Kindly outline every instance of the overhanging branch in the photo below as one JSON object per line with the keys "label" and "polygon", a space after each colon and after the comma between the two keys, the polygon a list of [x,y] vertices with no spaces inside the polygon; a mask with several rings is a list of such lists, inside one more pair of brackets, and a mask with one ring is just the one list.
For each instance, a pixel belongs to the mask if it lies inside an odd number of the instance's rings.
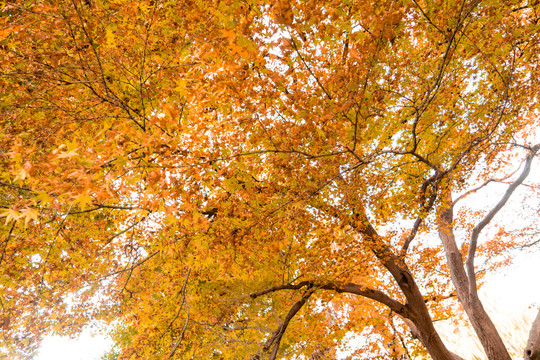
{"label": "overhanging branch", "polygon": [[363,285],[351,283],[330,282],[322,284],[317,284],[313,281],[303,281],[296,284],[285,284],[272,287],[258,292],[252,293],[248,296],[253,299],[264,295],[283,290],[298,290],[305,287],[309,290],[319,290],[317,289],[334,291],[338,293],[348,293],[362,296],[378,302],[388,307],[396,313],[407,318],[407,309],[405,305],[394,299],[385,293],[379,290],[373,289]]}

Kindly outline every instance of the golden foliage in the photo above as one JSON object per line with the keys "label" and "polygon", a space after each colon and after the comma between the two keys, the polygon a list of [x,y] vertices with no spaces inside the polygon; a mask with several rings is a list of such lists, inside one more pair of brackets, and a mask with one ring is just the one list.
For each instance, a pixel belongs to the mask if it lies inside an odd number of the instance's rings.
{"label": "golden foliage", "polygon": [[[0,290],[3,350],[24,358],[34,351],[44,333],[74,334],[92,319],[120,320],[116,339],[119,358],[247,359],[251,356],[333,356],[353,332],[368,339],[362,357],[395,357],[424,351],[405,329],[410,300],[421,295],[434,320],[452,311],[447,300],[453,290],[442,247],[427,238],[435,231],[437,209],[445,208],[447,192],[461,193],[509,168],[501,160],[532,145],[526,135],[538,126],[538,4],[521,1],[327,1],[73,0],[4,2],[0,11],[0,208],[1,224]],[[512,235],[499,233],[481,249],[488,257],[507,252]],[[475,218],[456,217],[457,226],[473,229]],[[411,274],[409,291],[404,289],[402,274]],[[258,292],[278,286],[290,286],[263,294]]]}

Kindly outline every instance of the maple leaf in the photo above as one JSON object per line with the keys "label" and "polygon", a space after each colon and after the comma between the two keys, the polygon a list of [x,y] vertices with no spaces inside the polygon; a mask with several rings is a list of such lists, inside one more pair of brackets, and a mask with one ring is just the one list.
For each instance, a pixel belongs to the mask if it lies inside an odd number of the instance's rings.
{"label": "maple leaf", "polygon": [[12,209],[2,209],[2,212],[0,213],[0,217],[5,217],[5,224],[7,224],[11,222],[11,221],[15,221],[20,218],[21,215],[19,211]]}
{"label": "maple leaf", "polygon": [[77,195],[74,199],[74,204],[78,204],[81,210],[82,211],[83,211],[88,208],[92,204],[93,200],[92,196],[88,193],[84,193]]}
{"label": "maple leaf", "polygon": [[56,159],[63,159],[72,157],[77,156],[78,156],[77,149],[72,149],[59,153],[56,157]]}
{"label": "maple leaf", "polygon": [[24,219],[25,225],[26,227],[30,221],[38,221],[39,213],[36,209],[31,208],[27,208],[22,210],[18,218]]}
{"label": "maple leaf", "polygon": [[[510,353],[477,296],[484,268],[504,267],[516,246],[533,246],[538,227],[524,205],[522,230],[505,230],[500,220],[522,190],[536,200],[539,183],[529,175],[538,152],[538,18],[539,4],[515,0],[483,2],[473,0],[345,2],[307,0],[251,1],[131,1],[25,2],[4,5],[0,15],[0,94],[0,217],[0,280],[2,351],[12,358],[31,358],[42,337],[53,332],[74,335],[95,318],[117,324],[113,337],[118,358],[166,359],[183,358],[263,359],[337,357],[351,336],[361,336],[363,348],[350,355],[365,358],[403,358],[411,354],[446,360],[457,358],[442,340],[433,322],[461,316],[457,308],[463,307],[489,359],[510,359]],[[506,187],[495,204],[478,210],[464,199],[491,192],[494,182]],[[535,353],[540,324],[536,321],[526,353]]]}

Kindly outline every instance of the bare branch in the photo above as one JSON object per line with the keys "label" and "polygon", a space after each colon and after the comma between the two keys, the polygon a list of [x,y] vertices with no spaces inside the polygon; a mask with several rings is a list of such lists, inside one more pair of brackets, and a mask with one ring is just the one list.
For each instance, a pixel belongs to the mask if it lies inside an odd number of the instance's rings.
{"label": "bare branch", "polygon": [[[419,330],[417,326],[411,321],[408,319],[403,319],[403,320],[407,325],[411,331],[412,334],[414,338],[418,339],[424,345],[428,343],[429,341]],[[450,352],[450,357],[451,355],[452,360],[464,360],[463,358],[456,354]]]}
{"label": "bare branch", "polygon": [[453,204],[455,204],[469,195],[476,192],[489,184],[493,182],[498,182],[498,183],[502,182],[514,174],[515,173],[512,173],[507,176],[501,179],[490,179],[486,181],[482,184],[481,185],[466,192],[461,195],[453,201]]}
{"label": "bare branch", "polygon": [[315,284],[311,281],[302,281],[302,282],[292,285],[294,284],[285,284],[272,287],[258,292],[252,293],[248,296],[252,299],[271,293],[276,292],[282,290],[298,290],[304,287],[314,286],[312,285]]}
{"label": "bare branch", "polygon": [[142,210],[146,211],[150,213],[153,212],[149,209],[135,206],[109,205],[107,205],[98,203],[94,203],[92,204],[96,207],[94,208],[78,211],[72,211],[67,213],[66,215],[75,215],[80,214],[87,213],[103,209],[124,210]]}
{"label": "bare branch", "polygon": [[498,332],[477,295],[476,291],[471,293],[470,288],[469,279],[463,263],[463,257],[457,245],[453,228],[453,205],[451,197],[451,189],[446,189],[446,193],[437,219],[439,235],[444,247],[444,251],[450,271],[451,278],[457,292],[457,296],[469,318],[474,329],[489,359],[501,359],[510,360],[510,356]]}
{"label": "bare branch", "polygon": [[142,265],[153,257],[159,253],[159,251],[155,251],[155,252],[149,255],[141,261],[130,267],[110,273],[99,279],[103,280],[109,277],[128,271],[132,271],[136,268]]}
{"label": "bare branch", "polygon": [[408,311],[407,306],[392,298],[383,292],[375,289],[372,289],[366,286],[350,283],[341,284],[339,283],[328,283],[330,284],[323,285],[319,287],[320,289],[331,290],[335,291],[339,293],[347,293],[359,295],[376,301],[390,308],[394,312],[404,317],[408,317]]}
{"label": "bare branch", "polygon": [[308,71],[315,80],[321,89],[329,100],[332,100],[332,97],[323,85],[319,79],[313,72],[311,68],[307,63],[304,58],[301,54],[296,43],[292,37],[291,37],[290,41],[295,50],[295,51]]}
{"label": "bare branch", "polygon": [[474,261],[477,244],[480,233],[491,221],[498,212],[502,209],[519,185],[521,185],[530,173],[532,162],[540,146],[540,144],[536,144],[532,149],[525,162],[524,168],[520,176],[510,185],[501,199],[495,206],[478,224],[472,231],[466,264],[467,274],[469,281],[469,290],[471,294],[477,294],[476,277],[474,269]]}
{"label": "bare branch", "polygon": [[8,187],[23,191],[27,191],[32,192],[32,190],[26,187],[16,186],[18,185],[7,183],[0,181],[0,186],[4,187]]}
{"label": "bare branch", "polygon": [[114,239],[120,236],[133,228],[140,223],[146,219],[146,217],[143,217],[139,220],[134,222],[134,223],[124,230],[120,231],[120,232],[113,235],[108,238],[103,246],[104,247],[105,247],[111,243]]}

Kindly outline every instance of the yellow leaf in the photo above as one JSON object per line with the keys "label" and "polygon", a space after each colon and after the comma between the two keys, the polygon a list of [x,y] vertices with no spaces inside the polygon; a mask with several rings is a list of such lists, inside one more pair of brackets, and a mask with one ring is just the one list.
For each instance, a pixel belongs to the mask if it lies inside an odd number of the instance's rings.
{"label": "yellow leaf", "polygon": [[113,47],[116,45],[116,41],[114,33],[112,27],[110,27],[110,26],[106,28],[106,35],[105,33],[107,47]]}
{"label": "yellow leaf", "polygon": [[187,80],[183,79],[181,79],[176,82],[177,86],[174,90],[182,95],[183,95],[187,92],[186,91]]}
{"label": "yellow leaf", "polygon": [[28,175],[27,171],[23,168],[22,168],[15,171],[15,176],[14,181],[18,182],[16,181],[20,180],[23,181],[27,176]]}
{"label": "yellow leaf", "polygon": [[42,205],[48,205],[50,204],[52,200],[51,198],[46,192],[42,191],[36,191],[36,193],[35,200],[41,204]]}
{"label": "yellow leaf", "polygon": [[[72,141],[68,141],[64,144],[61,144],[57,149],[53,151],[53,154],[59,154],[54,158],[59,159],[68,158],[76,156],[78,156],[77,152],[78,148],[76,142]],[[65,150],[64,151],[60,153],[61,150]]]}
{"label": "yellow leaf", "polygon": [[20,217],[20,213],[17,211],[13,209],[3,209],[1,213],[0,212],[0,217],[4,217],[6,218],[5,223],[6,224],[13,220],[14,221],[15,221]]}
{"label": "yellow leaf", "polygon": [[83,194],[81,194],[75,197],[74,203],[79,205],[81,211],[84,211],[88,206],[92,205],[93,200],[91,196],[87,193]]}
{"label": "yellow leaf", "polygon": [[25,226],[27,226],[29,222],[29,221],[34,220],[32,221],[37,221],[39,216],[39,212],[35,209],[31,208],[26,208],[25,210],[24,208],[19,216],[19,218],[23,218],[25,222]]}
{"label": "yellow leaf", "polygon": [[73,157],[78,155],[77,151],[76,150],[78,149],[73,149],[75,150],[70,150],[62,153],[56,156],[56,159],[60,159]]}

